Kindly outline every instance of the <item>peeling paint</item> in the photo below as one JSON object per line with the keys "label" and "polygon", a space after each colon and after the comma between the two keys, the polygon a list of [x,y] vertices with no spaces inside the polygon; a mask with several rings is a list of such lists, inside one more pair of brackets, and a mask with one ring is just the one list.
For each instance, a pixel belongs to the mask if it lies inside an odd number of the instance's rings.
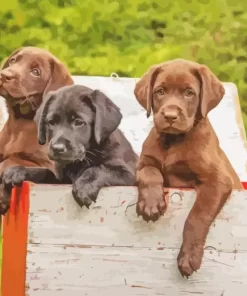
{"label": "peeling paint", "polygon": [[51,210],[43,209],[41,209],[37,211],[41,212],[51,212]]}
{"label": "peeling paint", "polygon": [[64,211],[64,208],[63,207],[59,208],[56,212],[58,212],[56,213]]}
{"label": "peeling paint", "polygon": [[152,289],[152,288],[139,285],[131,285],[132,288],[141,288],[148,289]]}

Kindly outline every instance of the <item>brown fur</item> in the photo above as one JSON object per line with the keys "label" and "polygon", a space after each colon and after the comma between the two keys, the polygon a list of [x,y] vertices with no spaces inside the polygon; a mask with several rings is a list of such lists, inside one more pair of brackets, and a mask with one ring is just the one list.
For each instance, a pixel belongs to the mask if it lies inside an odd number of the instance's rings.
{"label": "brown fur", "polygon": [[[0,93],[6,100],[9,113],[9,117],[0,134],[0,175],[8,167],[17,165],[37,167],[45,167],[53,170],[53,162],[47,157],[47,147],[38,145],[37,128],[33,120],[36,111],[42,102],[44,95],[51,91],[66,85],[72,85],[73,81],[66,67],[52,54],[45,50],[33,47],[25,47],[17,50],[12,53],[3,64],[0,74]],[[2,195],[0,198],[0,212],[4,213],[6,208],[6,201]],[[3,188],[1,188],[0,192],[3,192]]]}
{"label": "brown fur", "polygon": [[163,187],[184,188],[196,188],[197,198],[186,220],[183,233],[183,241],[178,258],[178,266],[182,276],[189,276],[200,267],[203,254],[204,244],[211,224],[227,200],[233,189],[243,189],[240,180],[222,149],[220,148],[218,139],[207,117],[208,113],[219,104],[224,95],[224,89],[222,84],[218,79],[206,66],[180,59],[176,59],[162,64],[153,66],[141,79],[137,84],[135,90],[135,95],[138,101],[147,111],[148,117],[153,110],[154,118],[154,126],[144,143],[137,169],[138,196],[137,213],[142,216],[146,221],[151,220],[155,221],[166,212],[166,205]]}

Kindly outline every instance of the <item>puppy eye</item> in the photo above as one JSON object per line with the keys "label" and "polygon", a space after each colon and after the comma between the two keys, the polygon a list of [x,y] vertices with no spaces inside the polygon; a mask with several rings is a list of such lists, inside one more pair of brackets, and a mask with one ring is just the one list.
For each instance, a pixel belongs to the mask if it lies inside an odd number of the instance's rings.
{"label": "puppy eye", "polygon": [[184,94],[185,94],[186,97],[190,97],[194,96],[194,91],[190,89],[187,89]]}
{"label": "puppy eye", "polygon": [[82,126],[86,124],[85,122],[80,119],[75,119],[74,121],[74,125],[77,126]]}
{"label": "puppy eye", "polygon": [[41,75],[41,71],[37,68],[35,68],[31,70],[31,72],[34,76],[38,76],[37,77]]}
{"label": "puppy eye", "polygon": [[54,125],[56,124],[55,120],[52,119],[48,121],[48,124],[53,126]]}
{"label": "puppy eye", "polygon": [[161,96],[165,94],[165,90],[162,88],[161,88],[157,90],[156,93]]}
{"label": "puppy eye", "polygon": [[15,58],[11,58],[9,61],[9,64],[12,64],[16,62],[16,59]]}

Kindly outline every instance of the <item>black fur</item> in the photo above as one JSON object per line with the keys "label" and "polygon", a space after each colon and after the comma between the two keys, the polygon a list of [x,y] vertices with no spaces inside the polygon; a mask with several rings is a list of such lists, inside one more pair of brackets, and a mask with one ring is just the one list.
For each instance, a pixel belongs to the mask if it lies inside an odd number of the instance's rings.
{"label": "black fur", "polygon": [[72,184],[73,188],[72,193],[74,198],[80,206],[84,206],[89,207],[92,201],[96,201],[99,190],[103,187],[112,186],[131,186],[135,184],[135,173],[137,157],[130,144],[123,134],[118,128],[122,118],[119,108],[106,96],[102,92],[78,85],[61,87],[60,89],[49,93],[38,110],[35,119],[38,128],[39,142],[42,145],[48,142],[48,152],[50,159],[55,160],[55,175],[49,170],[42,168],[33,168],[15,167],[9,168],[3,173],[2,181],[7,186],[21,186],[23,181],[28,180],[37,183],[51,183]]}

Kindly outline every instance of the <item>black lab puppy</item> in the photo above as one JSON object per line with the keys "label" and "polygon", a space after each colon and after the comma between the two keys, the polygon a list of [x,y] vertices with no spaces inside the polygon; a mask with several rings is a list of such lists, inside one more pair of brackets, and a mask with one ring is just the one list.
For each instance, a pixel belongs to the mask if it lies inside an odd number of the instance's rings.
{"label": "black lab puppy", "polygon": [[38,129],[39,144],[43,145],[48,141],[48,154],[50,159],[55,161],[56,168],[54,173],[45,168],[29,168],[20,166],[8,168],[2,175],[2,181],[6,187],[20,186],[24,180],[36,183],[52,183],[73,184],[72,194],[79,205],[89,207],[94,200],[95,202],[99,191],[102,187],[113,186],[130,186],[135,184],[135,172],[137,157],[130,144],[118,127],[122,118],[119,108],[107,97],[102,92],[78,85],[66,86],[54,92],[49,92],[37,113],[35,119]]}

